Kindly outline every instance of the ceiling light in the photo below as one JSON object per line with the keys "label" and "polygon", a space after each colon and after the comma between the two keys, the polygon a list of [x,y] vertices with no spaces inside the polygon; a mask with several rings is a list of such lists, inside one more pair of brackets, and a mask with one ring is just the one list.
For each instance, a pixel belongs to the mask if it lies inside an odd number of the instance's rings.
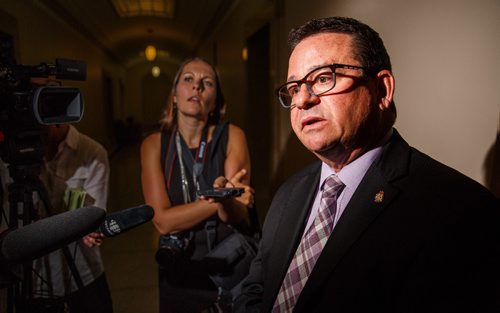
{"label": "ceiling light", "polygon": [[145,56],[148,61],[152,61],[156,59],[157,53],[156,47],[153,45],[148,45],[145,50]]}
{"label": "ceiling light", "polygon": [[151,72],[152,76],[156,78],[160,76],[161,71],[159,67],[157,66],[153,66]]}
{"label": "ceiling light", "polygon": [[111,0],[112,3],[116,11],[120,17],[145,16],[157,16],[169,18],[173,18],[175,9],[175,0]]}

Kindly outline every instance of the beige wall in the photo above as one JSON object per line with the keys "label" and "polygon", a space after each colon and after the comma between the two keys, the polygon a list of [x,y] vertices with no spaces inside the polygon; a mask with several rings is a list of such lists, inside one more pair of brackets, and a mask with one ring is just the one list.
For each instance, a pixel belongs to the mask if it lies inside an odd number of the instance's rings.
{"label": "beige wall", "polygon": [[[62,85],[79,87],[84,99],[84,114],[82,120],[75,125],[78,129],[104,144],[109,149],[113,149],[114,139],[110,123],[105,117],[105,110],[117,111],[120,106],[120,100],[118,84],[119,80],[123,78],[125,71],[119,66],[113,63],[105,53],[77,31],[55,17],[38,2],[29,0],[17,1],[0,0],[0,10],[14,18],[12,22],[17,23],[16,27],[0,25],[5,28],[0,30],[10,32],[17,27],[18,34],[13,34],[17,40],[16,49],[17,63],[25,65],[36,65],[42,62],[54,63],[56,58],[65,58],[85,61],[87,66],[87,78],[85,82],[65,80]],[[103,90],[103,71],[111,78],[113,108],[109,108],[109,104],[105,103],[105,94]]]}
{"label": "beige wall", "polygon": [[[201,50],[209,54],[214,40],[219,50],[218,66],[224,77],[223,82],[229,81],[231,90],[227,97],[237,106],[244,92],[245,81],[244,68],[236,61],[240,50],[251,31],[256,20],[269,20],[272,26],[271,78],[274,88],[286,78],[288,52],[285,45],[286,35],[291,27],[297,26],[311,18],[338,15],[354,17],[370,25],[380,33],[391,56],[396,80],[396,101],[399,113],[396,127],[412,145],[440,161],[486,185],[487,174],[491,175],[491,167],[485,168],[486,160],[491,157],[500,123],[500,87],[498,83],[500,44],[498,33],[500,26],[500,2],[496,0],[427,0],[411,1],[389,0],[342,0],[334,1],[312,0],[305,2],[301,0],[263,1],[241,1],[231,17],[225,21],[214,38],[210,38]],[[278,178],[283,179],[312,158],[309,152],[300,147],[290,130],[287,111],[276,109],[271,133],[274,137],[273,167]],[[291,151],[295,154],[293,159],[287,158]]]}

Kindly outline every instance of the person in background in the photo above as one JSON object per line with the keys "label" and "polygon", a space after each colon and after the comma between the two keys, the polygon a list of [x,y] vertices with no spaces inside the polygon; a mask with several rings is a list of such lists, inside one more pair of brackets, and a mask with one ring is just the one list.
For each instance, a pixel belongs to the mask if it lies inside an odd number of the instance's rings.
{"label": "person in background", "polygon": [[[78,131],[74,126],[67,124],[56,124],[54,125],[42,125],[41,130],[45,139],[43,160],[40,165],[40,181],[49,203],[46,209],[42,194],[35,196],[38,217],[42,218],[75,209],[83,209],[87,206],[93,206],[105,209],[108,195],[109,167],[107,152],[99,143]],[[112,301],[99,248],[103,238],[102,233],[94,232],[84,236],[81,240],[71,243],[67,246],[70,258],[66,257],[60,249],[33,261],[33,303],[25,304],[29,312],[42,313],[46,312],[95,313],[113,313]],[[12,182],[8,172],[9,165],[2,162],[1,170],[3,187],[6,193],[6,186]],[[32,78],[32,82],[35,86],[54,85],[53,81],[47,78]],[[79,285],[69,266],[74,263],[82,285]],[[9,204],[4,202],[4,212]]]}
{"label": "person in background", "polygon": [[[210,312],[217,309],[218,290],[209,277],[210,268],[202,261],[210,249],[232,233],[234,229],[244,229],[248,219],[248,210],[253,204],[253,190],[250,186],[250,159],[244,132],[237,126],[221,121],[225,110],[225,104],[219,77],[214,67],[204,59],[192,58],[185,61],[180,67],[175,77],[160,131],[152,134],[145,138],[141,146],[141,154],[142,186],[145,202],[153,207],[155,212],[153,223],[161,235],[160,247],[156,256],[159,264],[160,312]],[[198,197],[195,192],[214,187],[240,187],[245,189],[241,196],[218,201]]]}
{"label": "person in background", "polygon": [[[302,144],[319,159],[286,181],[275,195],[265,221],[258,254],[252,264],[241,295],[236,301],[236,312],[316,312],[355,313],[376,312],[393,313],[420,312],[500,312],[499,299],[500,225],[498,200],[482,185],[409,146],[393,126],[397,116],[394,100],[395,81],[389,56],[378,33],[368,26],[352,18],[329,17],[310,21],[289,33],[290,54],[287,81],[277,89],[278,101],[289,111],[292,128]],[[429,76],[436,69],[429,68]]]}

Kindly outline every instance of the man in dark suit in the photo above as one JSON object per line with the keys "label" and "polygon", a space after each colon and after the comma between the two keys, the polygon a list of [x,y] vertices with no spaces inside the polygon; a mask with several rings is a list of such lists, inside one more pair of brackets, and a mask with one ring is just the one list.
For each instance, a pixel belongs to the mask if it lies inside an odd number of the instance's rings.
{"label": "man in dark suit", "polygon": [[368,26],[350,18],[333,17],[310,21],[290,33],[289,42],[291,49],[287,83],[276,90],[282,106],[289,108],[292,128],[304,146],[320,159],[286,181],[276,193],[265,221],[259,254],[254,261],[235,307],[237,312],[381,312],[388,313],[423,312],[499,312],[500,225],[498,200],[478,183],[409,146],[393,127],[396,117],[396,111],[393,99],[395,80],[391,71],[390,59],[378,34]]}

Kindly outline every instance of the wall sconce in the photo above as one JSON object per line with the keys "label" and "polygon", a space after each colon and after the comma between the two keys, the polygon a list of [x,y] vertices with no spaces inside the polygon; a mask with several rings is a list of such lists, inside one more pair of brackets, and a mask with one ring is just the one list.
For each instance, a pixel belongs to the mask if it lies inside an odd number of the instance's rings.
{"label": "wall sconce", "polygon": [[242,50],[242,59],[245,63],[247,61],[248,57],[248,51],[247,47],[244,47]]}
{"label": "wall sconce", "polygon": [[145,50],[145,56],[148,61],[152,61],[156,59],[157,53],[156,47],[153,45],[148,45]]}

